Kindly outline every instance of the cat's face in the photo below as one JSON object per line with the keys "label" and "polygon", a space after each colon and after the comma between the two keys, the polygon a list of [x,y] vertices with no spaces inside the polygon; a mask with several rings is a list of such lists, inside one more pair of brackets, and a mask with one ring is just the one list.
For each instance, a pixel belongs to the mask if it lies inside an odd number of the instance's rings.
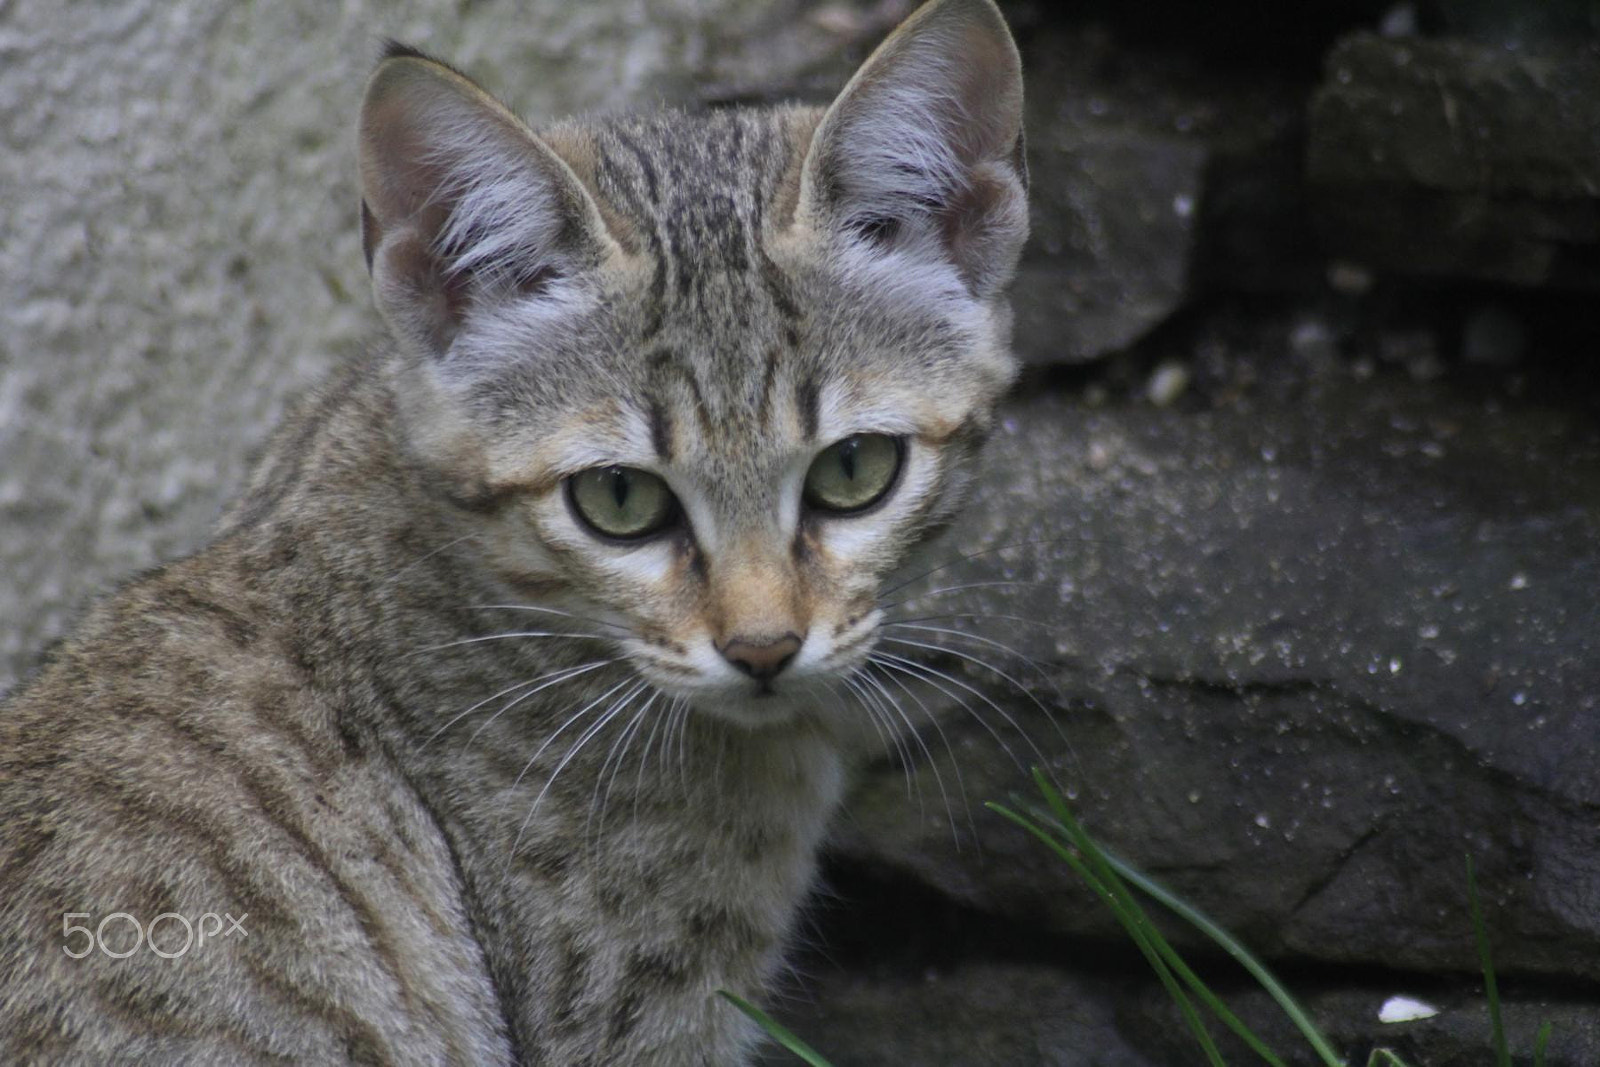
{"label": "cat's face", "polygon": [[[391,59],[375,77],[363,118],[368,235],[381,306],[413,355],[396,374],[416,453],[501,503],[476,518],[486,563],[519,592],[588,616],[655,689],[747,726],[786,720],[800,708],[839,705],[837,682],[862,666],[876,639],[882,585],[916,541],[954,509],[995,402],[1015,372],[1006,345],[1010,317],[999,294],[1024,232],[1015,54],[999,20],[972,19],[988,5],[950,0],[933,5],[886,44],[827,113],[798,109],[564,124],[537,138],[456,76],[414,56]],[[951,67],[963,55],[983,69]],[[428,191],[397,194],[408,180]]]}
{"label": "cat's face", "polygon": [[[499,452],[493,484],[530,486],[495,526],[495,557],[509,573],[560,585],[569,604],[612,623],[639,672],[667,694],[689,696],[696,707],[760,722],[784,716],[802,699],[830,698],[829,681],[860,666],[875,636],[881,583],[921,533],[950,514],[995,397],[1011,377],[1010,361],[996,341],[1004,326],[984,304],[965,295],[953,271],[905,283],[890,254],[874,269],[840,266],[818,252],[816,239],[787,231],[763,249],[785,278],[782,298],[704,258],[694,285],[726,292],[716,301],[690,299],[667,310],[654,330],[639,311],[648,304],[649,271],[601,271],[563,317],[540,328],[551,335],[526,373],[497,378],[492,392],[514,406],[504,420],[517,428]],[[483,351],[521,310],[516,300],[459,337],[460,349]],[[740,308],[736,326],[720,320],[733,304]]]}

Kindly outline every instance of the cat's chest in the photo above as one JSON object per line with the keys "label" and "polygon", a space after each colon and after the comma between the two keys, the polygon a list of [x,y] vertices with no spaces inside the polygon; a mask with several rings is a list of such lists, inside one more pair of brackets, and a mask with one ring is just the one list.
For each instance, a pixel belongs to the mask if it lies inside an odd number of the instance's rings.
{"label": "cat's chest", "polygon": [[581,1062],[562,1057],[592,1052],[597,1034],[612,1058],[658,1049],[668,1034],[700,1050],[746,1040],[714,993],[722,988],[756,994],[765,987],[780,959],[794,919],[815,878],[817,848],[845,791],[845,765],[837,749],[818,738],[796,734],[779,747],[764,747],[751,738],[731,738],[719,747],[686,748],[682,773],[674,756],[659,773],[640,775],[630,766],[611,780],[609,767],[545,792],[539,782],[471,812],[450,828],[466,875],[465,888],[492,972],[521,1044],[549,1062]]}

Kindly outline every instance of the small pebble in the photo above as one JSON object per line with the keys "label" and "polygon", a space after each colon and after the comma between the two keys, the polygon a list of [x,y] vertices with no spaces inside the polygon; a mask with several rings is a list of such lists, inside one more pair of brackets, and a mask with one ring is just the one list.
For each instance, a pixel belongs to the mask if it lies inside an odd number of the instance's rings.
{"label": "small pebble", "polygon": [[1440,1013],[1438,1009],[1417,999],[1397,994],[1387,999],[1381,1007],[1378,1016],[1380,1023],[1395,1023],[1415,1021],[1434,1017]]}
{"label": "small pebble", "polygon": [[1167,407],[1179,399],[1186,390],[1189,383],[1189,372],[1184,366],[1175,362],[1167,361],[1157,366],[1149,381],[1147,388],[1147,396],[1151,403],[1158,407]]}

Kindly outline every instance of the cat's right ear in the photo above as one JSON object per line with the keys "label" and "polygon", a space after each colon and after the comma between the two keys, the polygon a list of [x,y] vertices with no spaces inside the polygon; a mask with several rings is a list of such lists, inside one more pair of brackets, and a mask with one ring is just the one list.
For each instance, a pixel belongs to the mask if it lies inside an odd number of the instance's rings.
{"label": "cat's right ear", "polygon": [[514,114],[460,72],[405,46],[391,44],[369,80],[359,119],[359,163],[362,192],[362,239],[379,309],[402,342],[430,357],[445,353],[475,303],[507,296],[538,294],[568,275],[599,263],[610,243],[598,208],[567,164]]}
{"label": "cat's right ear", "polygon": [[827,227],[858,248],[942,262],[954,267],[966,288],[979,299],[995,296],[1011,276],[1027,232],[1026,175],[1023,148],[1023,89],[1020,57],[994,0],[930,0],[914,13],[869,57],[822,118],[812,138],[802,170],[799,211],[815,225]]}

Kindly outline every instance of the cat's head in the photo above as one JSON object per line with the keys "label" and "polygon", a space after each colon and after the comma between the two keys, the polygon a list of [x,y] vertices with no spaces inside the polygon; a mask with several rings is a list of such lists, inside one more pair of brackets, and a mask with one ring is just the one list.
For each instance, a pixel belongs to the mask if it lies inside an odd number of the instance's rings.
{"label": "cat's head", "polygon": [[829,696],[828,683],[861,667],[877,636],[881,583],[918,540],[952,513],[997,399],[1014,376],[1004,293],[1027,229],[1017,49],[991,0],[932,0],[883,43],[828,109],[788,108],[568,122],[535,132],[458,72],[406,49],[392,49],[373,74],[360,120],[364,240],[380,308],[400,344],[392,367],[404,434],[415,457],[467,505],[486,565],[514,588],[602,619],[643,678],[703,710],[749,724],[778,721]]}

